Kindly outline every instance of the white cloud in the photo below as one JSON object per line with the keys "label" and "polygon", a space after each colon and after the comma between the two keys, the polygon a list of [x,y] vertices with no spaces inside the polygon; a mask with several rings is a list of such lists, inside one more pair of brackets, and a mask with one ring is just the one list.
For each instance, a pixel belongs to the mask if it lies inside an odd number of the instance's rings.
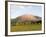
{"label": "white cloud", "polygon": [[23,6],[17,6],[15,7],[22,8],[26,8]]}

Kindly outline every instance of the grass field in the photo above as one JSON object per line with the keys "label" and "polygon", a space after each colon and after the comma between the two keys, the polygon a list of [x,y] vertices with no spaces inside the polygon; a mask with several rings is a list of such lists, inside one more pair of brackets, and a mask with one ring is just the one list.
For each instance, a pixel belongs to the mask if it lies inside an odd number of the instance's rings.
{"label": "grass field", "polygon": [[20,25],[12,26],[11,24],[11,32],[15,32],[24,31],[37,31],[41,30],[42,24],[24,24],[26,25],[21,24]]}

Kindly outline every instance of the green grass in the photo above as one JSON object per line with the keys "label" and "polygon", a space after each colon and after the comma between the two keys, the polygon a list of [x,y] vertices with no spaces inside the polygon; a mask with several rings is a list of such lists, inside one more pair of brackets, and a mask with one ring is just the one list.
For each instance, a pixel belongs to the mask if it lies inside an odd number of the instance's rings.
{"label": "green grass", "polygon": [[18,26],[16,23],[16,26],[11,25],[11,32],[15,32],[24,31],[37,31],[41,30],[42,24],[24,24],[26,25],[22,24],[18,24]]}

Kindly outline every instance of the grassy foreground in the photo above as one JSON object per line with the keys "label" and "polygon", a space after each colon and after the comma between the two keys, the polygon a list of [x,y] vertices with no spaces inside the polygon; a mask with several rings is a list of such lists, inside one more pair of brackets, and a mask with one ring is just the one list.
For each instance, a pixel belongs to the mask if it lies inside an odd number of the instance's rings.
{"label": "grassy foreground", "polygon": [[24,25],[20,24],[21,25],[12,26],[11,24],[11,32],[15,32],[24,31],[37,31],[41,30],[42,26],[42,24],[28,24]]}

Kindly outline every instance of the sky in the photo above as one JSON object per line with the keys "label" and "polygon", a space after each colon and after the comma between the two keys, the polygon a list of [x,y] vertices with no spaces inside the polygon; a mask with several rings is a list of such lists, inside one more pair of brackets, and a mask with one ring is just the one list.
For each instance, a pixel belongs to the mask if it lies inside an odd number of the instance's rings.
{"label": "sky", "polygon": [[31,15],[38,16],[42,17],[42,7],[41,6],[33,5],[24,6],[26,5],[23,6],[21,5],[16,6],[16,4],[11,4],[10,7],[10,12],[11,18],[15,18],[19,16],[25,15],[25,14],[29,15],[30,14]]}

